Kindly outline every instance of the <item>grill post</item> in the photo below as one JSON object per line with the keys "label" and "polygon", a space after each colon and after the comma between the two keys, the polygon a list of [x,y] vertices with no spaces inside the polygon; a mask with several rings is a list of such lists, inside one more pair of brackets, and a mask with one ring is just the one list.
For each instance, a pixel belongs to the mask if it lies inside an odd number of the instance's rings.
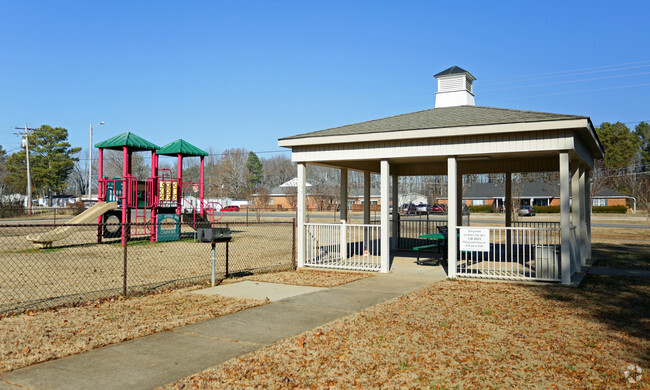
{"label": "grill post", "polygon": [[215,244],[213,241],[211,244],[211,286],[214,287],[215,285],[215,264],[216,260],[215,251]]}

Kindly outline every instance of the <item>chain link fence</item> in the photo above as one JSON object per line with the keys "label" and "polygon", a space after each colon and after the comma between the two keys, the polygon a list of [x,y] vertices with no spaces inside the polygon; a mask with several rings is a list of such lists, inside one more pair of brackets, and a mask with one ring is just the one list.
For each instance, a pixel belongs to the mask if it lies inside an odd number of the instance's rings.
{"label": "chain link fence", "polygon": [[[123,247],[119,233],[123,225],[115,224],[103,226],[95,224],[71,225],[0,224],[0,315],[29,310],[76,304],[86,301],[202,283],[211,279],[212,252],[210,243],[196,242],[196,231],[190,226],[182,223],[175,227],[180,231],[180,240],[151,243],[148,235],[137,236],[132,233],[145,231],[157,225],[124,225],[132,234]],[[231,276],[295,269],[295,230],[293,222],[263,222],[258,223],[231,223],[213,225],[232,229],[232,239],[226,252],[226,243],[216,243],[216,276],[218,280]],[[34,244],[33,239],[50,238],[54,235],[58,238],[50,246]],[[104,238],[109,232],[118,232],[114,238]]]}

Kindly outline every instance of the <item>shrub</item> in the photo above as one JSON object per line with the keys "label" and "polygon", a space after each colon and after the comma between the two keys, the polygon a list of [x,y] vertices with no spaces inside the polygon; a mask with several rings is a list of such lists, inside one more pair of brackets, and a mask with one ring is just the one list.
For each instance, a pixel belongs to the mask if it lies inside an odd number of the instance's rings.
{"label": "shrub", "polygon": [[9,201],[5,201],[0,204],[0,218],[6,218],[10,217],[21,216],[25,214],[24,200],[11,200]]}
{"label": "shrub", "polygon": [[622,205],[619,205],[615,206],[598,206],[592,207],[592,212],[595,213],[607,213],[626,214],[628,210],[627,206]]}
{"label": "shrub", "polygon": [[68,204],[68,207],[73,215],[78,215],[82,213],[85,209],[85,205],[84,202],[80,199],[79,198],[76,202]]}
{"label": "shrub", "polygon": [[493,209],[491,205],[470,205],[469,208],[472,213],[476,212],[481,213],[492,213],[493,211]]}
{"label": "shrub", "polygon": [[560,206],[535,206],[533,207],[536,213],[542,213],[540,214],[551,213],[560,213]]}

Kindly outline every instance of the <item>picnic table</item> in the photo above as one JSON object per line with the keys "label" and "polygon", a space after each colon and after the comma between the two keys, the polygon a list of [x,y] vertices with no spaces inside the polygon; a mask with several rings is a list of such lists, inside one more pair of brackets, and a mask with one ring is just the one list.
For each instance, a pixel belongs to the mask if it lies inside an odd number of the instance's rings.
{"label": "picnic table", "polygon": [[426,249],[437,248],[438,253],[441,253],[441,246],[446,243],[447,238],[447,234],[443,233],[433,233],[427,234],[419,235],[419,238],[424,239],[436,241],[432,244],[417,246],[412,249],[417,252],[417,260],[415,264],[422,265],[420,258],[420,252]]}

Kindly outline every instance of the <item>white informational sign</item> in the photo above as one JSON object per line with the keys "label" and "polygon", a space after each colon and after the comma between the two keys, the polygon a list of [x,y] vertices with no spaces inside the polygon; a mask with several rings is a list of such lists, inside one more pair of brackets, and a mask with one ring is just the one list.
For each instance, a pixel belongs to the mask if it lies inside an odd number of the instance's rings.
{"label": "white informational sign", "polygon": [[477,251],[486,252],[490,251],[490,233],[489,229],[481,228],[470,228],[468,229],[460,229],[460,237],[459,235],[460,243],[460,251]]}

